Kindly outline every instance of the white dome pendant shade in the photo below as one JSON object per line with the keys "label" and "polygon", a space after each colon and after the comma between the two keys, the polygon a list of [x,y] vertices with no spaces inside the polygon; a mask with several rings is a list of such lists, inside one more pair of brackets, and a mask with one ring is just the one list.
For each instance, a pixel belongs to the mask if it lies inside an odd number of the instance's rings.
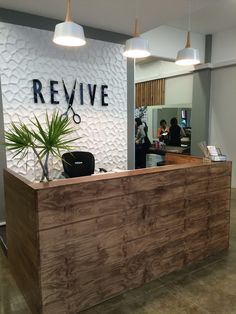
{"label": "white dome pendant shade", "polygon": [[149,45],[147,40],[141,37],[134,37],[132,38],[127,40],[126,43],[125,47],[124,56],[128,57],[129,58],[144,58],[150,56],[149,47]]}
{"label": "white dome pendant shade", "polygon": [[187,39],[185,48],[179,51],[178,52],[177,57],[175,63],[178,65],[187,66],[192,65],[196,65],[200,63],[200,59],[199,52],[197,49],[191,47],[190,39],[191,21],[191,4],[192,0],[189,0],[188,3],[189,3],[188,14],[188,28]]}
{"label": "white dome pendant shade", "polygon": [[73,22],[71,16],[72,16],[71,11],[71,0],[67,0],[67,12],[65,22],[60,23],[56,25],[54,33],[53,42],[59,45],[65,46],[74,47],[82,46],[86,44],[83,27],[80,25]]}
{"label": "white dome pendant shade", "polygon": [[178,65],[188,66],[189,65],[196,65],[200,63],[200,58],[198,49],[192,48],[191,49],[190,40],[190,33],[188,30],[187,36],[187,40],[185,48],[179,51],[178,52],[177,57],[175,63]]}
{"label": "white dome pendant shade", "polygon": [[143,58],[147,57],[151,55],[149,51],[149,44],[147,39],[141,37],[138,28],[138,21],[136,18],[135,23],[135,28],[134,37],[126,41],[125,50],[123,54],[125,57],[137,59],[135,58]]}
{"label": "white dome pendant shade", "polygon": [[86,42],[84,38],[84,34],[83,27],[73,22],[64,22],[56,25],[54,35],[53,42],[59,45],[65,46],[69,46],[73,47],[82,46],[86,44]]}

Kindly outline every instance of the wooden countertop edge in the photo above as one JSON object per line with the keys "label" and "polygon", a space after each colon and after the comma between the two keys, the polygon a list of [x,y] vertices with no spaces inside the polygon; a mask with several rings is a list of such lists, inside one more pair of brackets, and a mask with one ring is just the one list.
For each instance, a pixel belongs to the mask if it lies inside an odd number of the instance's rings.
{"label": "wooden countertop edge", "polygon": [[[133,176],[148,174],[152,174],[164,172],[190,168],[192,167],[207,166],[211,165],[216,163],[203,162],[203,159],[199,158],[199,161],[180,164],[168,165],[160,167],[156,167],[140,169],[130,170],[125,170],[121,172],[111,173],[107,173],[90,176],[81,177],[64,179],[60,179],[53,181],[40,183],[35,183],[31,182],[22,176],[18,174],[12,170],[8,168],[4,170],[6,174],[9,174],[20,180],[28,186],[35,190],[49,189],[51,188],[65,186],[73,185],[82,183],[86,183],[99,181],[103,181],[110,180],[118,178],[127,178]],[[222,163],[228,163],[231,161],[221,162]]]}

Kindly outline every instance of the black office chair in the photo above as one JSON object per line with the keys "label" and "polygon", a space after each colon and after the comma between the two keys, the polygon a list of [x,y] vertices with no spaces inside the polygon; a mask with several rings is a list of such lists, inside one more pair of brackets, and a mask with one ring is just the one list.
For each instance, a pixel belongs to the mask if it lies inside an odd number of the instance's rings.
{"label": "black office chair", "polygon": [[69,178],[84,176],[86,176],[90,175],[94,173],[95,165],[95,161],[94,157],[92,153],[88,152],[74,151],[76,152],[68,152],[63,154],[62,156],[62,160],[64,171],[65,176]]}

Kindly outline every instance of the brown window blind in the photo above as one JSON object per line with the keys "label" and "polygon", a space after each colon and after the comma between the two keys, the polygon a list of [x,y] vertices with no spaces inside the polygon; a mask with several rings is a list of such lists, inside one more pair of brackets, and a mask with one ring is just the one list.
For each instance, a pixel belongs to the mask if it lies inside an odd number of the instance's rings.
{"label": "brown window blind", "polygon": [[163,105],[165,102],[165,79],[158,79],[156,80],[148,81],[135,84],[136,92],[136,107],[146,106]]}

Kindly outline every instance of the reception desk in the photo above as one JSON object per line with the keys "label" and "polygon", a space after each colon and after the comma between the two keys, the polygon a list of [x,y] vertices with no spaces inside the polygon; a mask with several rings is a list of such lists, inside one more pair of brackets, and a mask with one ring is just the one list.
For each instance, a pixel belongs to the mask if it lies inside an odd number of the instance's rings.
{"label": "reception desk", "polygon": [[8,255],[10,268],[33,313],[74,314],[128,290],[137,287],[171,272],[179,270],[189,265],[228,248],[229,242],[231,162],[215,163],[206,163],[202,159],[174,154],[166,154],[167,166],[86,177],[54,181],[47,183],[31,183],[9,170],[5,170],[5,192],[6,198]]}

